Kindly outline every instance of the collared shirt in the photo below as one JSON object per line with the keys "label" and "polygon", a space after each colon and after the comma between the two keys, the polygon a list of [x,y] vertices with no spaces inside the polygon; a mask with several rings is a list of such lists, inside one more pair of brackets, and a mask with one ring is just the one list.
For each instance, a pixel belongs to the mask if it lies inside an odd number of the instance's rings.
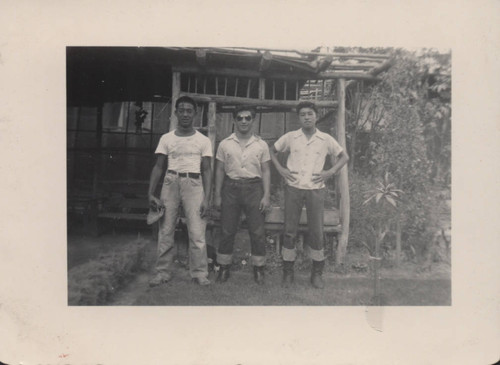
{"label": "collared shirt", "polygon": [[270,160],[269,149],[267,143],[257,136],[252,135],[246,143],[239,140],[235,133],[220,142],[216,155],[216,159],[224,163],[224,170],[227,176],[232,179],[236,179],[262,177],[262,173],[261,164]]}
{"label": "collared shirt", "polygon": [[168,169],[180,172],[200,173],[201,157],[212,157],[213,155],[210,139],[197,131],[192,136],[177,136],[174,130],[170,132],[165,134],[161,137],[155,153],[160,154],[168,155]]}
{"label": "collared shirt", "polygon": [[282,152],[290,152],[287,162],[287,167],[296,178],[295,182],[285,181],[289,185],[301,189],[318,189],[326,187],[324,183],[312,183],[312,176],[323,172],[326,156],[329,155],[338,156],[343,150],[336,140],[330,135],[318,130],[308,140],[301,128],[299,130],[288,132],[277,140],[274,145],[277,151]]}

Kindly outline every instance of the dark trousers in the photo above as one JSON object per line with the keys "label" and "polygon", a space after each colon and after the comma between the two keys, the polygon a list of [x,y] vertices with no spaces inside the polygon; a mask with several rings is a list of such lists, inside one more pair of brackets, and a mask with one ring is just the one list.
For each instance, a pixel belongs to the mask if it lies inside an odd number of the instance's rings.
{"label": "dark trousers", "polygon": [[217,260],[219,264],[228,265],[232,263],[232,258],[235,236],[239,226],[241,211],[245,213],[251,244],[251,261],[254,266],[263,266],[265,263],[265,232],[264,225],[265,219],[264,214],[260,212],[259,207],[260,202],[263,196],[263,188],[261,179],[241,180],[234,180],[227,178],[224,181],[221,193],[222,207],[221,217],[222,235],[217,254]]}
{"label": "dark trousers", "polygon": [[286,185],[285,188],[285,213],[284,236],[284,243],[282,252],[283,260],[288,261],[295,261],[296,257],[296,239],[300,218],[304,204],[306,207],[308,230],[308,241],[310,249],[310,256],[314,261],[324,261],[324,238],[323,240],[325,188],[312,190],[300,189]]}

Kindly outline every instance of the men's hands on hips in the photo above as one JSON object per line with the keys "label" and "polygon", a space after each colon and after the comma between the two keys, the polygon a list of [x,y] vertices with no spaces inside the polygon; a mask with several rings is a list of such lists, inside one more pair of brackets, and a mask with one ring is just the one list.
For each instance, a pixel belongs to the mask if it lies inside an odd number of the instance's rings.
{"label": "men's hands on hips", "polygon": [[297,180],[295,176],[286,168],[282,168],[279,172],[282,177],[286,180],[293,182]]}
{"label": "men's hands on hips", "polygon": [[325,182],[333,175],[325,171],[320,172],[322,173],[317,174],[313,174],[312,179],[311,179],[313,183],[318,183]]}

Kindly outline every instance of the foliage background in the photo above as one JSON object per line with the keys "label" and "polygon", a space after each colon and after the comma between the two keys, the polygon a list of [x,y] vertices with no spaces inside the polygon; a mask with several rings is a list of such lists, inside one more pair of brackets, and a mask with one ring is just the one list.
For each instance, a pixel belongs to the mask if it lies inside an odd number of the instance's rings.
{"label": "foliage background", "polygon": [[[381,75],[382,81],[377,83],[363,82],[352,85],[347,91],[347,148],[351,158],[349,163],[350,171],[351,216],[350,243],[351,248],[373,245],[373,227],[384,221],[390,221],[392,229],[386,237],[384,246],[386,256],[394,256],[396,236],[400,234],[403,252],[395,253],[407,259],[423,260],[429,250],[436,232],[440,227],[435,212],[436,205],[443,203],[439,198],[442,191],[449,191],[451,182],[451,52],[444,53],[431,49],[410,50],[382,48],[351,48],[350,51],[378,53],[389,53],[394,61],[392,67]],[[404,191],[396,213],[370,205],[362,205],[367,191],[374,187],[376,180],[382,180],[386,172],[397,188]]]}

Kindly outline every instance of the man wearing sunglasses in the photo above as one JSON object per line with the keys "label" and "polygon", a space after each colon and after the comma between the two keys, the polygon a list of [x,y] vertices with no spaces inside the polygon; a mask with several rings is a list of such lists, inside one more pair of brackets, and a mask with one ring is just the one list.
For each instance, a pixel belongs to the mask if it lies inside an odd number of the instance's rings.
{"label": "man wearing sunglasses", "polygon": [[[179,206],[181,201],[186,218],[189,238],[189,267],[190,275],[194,282],[200,285],[210,285],[208,278],[207,248],[205,238],[206,223],[204,216],[208,211],[211,187],[211,158],[213,154],[210,140],[192,127],[197,108],[195,101],[191,97],[183,96],[175,102],[175,114],[178,120],[178,124],[176,129],[162,136],[156,150],[157,160],[151,174],[149,188],[149,204],[154,209],[164,209],[164,214],[159,221],[160,227],[159,231],[156,270],[156,276],[149,282],[150,286],[159,285],[170,280],[174,254],[174,236]],[[166,169],[160,199],[154,195],[156,187]]]}
{"label": "man wearing sunglasses", "polygon": [[[287,287],[294,283],[294,262],[296,258],[295,240],[302,209],[305,203],[307,216],[310,254],[313,261],[311,276],[311,285],[316,288],[324,288],[324,283],[322,277],[324,262],[323,222],[325,193],[325,182],[339,171],[348,162],[348,155],[333,137],[316,129],[317,115],[317,110],[314,103],[305,101],[298,104],[297,111],[301,127],[299,130],[289,132],[279,138],[271,148],[271,158],[276,168],[285,181],[285,214],[284,243],[282,251],[283,261],[283,275],[282,286]],[[282,166],[277,157],[276,152],[289,152],[286,168]],[[332,167],[324,171],[325,159],[329,156]]]}
{"label": "man wearing sunglasses", "polygon": [[256,113],[254,109],[247,107],[240,107],[233,112],[234,124],[234,133],[220,142],[216,156],[214,206],[221,209],[221,216],[222,234],[217,253],[217,261],[220,266],[217,281],[222,283],[229,279],[235,238],[240,220],[241,210],[245,213],[251,244],[251,261],[253,268],[255,282],[260,285],[264,284],[265,244],[264,215],[270,204],[270,157],[267,143],[253,133],[252,129]]}

